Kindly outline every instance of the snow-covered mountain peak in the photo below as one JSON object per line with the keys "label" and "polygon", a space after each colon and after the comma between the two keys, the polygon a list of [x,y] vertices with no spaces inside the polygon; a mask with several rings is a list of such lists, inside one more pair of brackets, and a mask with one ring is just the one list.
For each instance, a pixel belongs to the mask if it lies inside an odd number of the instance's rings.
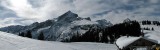
{"label": "snow-covered mountain peak", "polygon": [[73,13],[70,11],[67,12],[63,14],[64,15],[59,16],[57,21],[72,21],[76,19],[77,19],[78,15],[74,13]]}
{"label": "snow-covered mountain peak", "polygon": [[[0,40],[0,44],[1,42],[0,47],[1,47],[0,50],[76,50],[74,49],[79,50],[94,50],[92,49],[97,50],[101,49],[99,50],[104,50],[108,49],[111,50],[115,50],[117,49],[116,45],[112,44],[97,43],[89,42],[80,42],[70,43],[66,43],[51,41],[53,42],[49,41],[43,41],[31,39],[25,37],[21,37],[10,33],[1,32],[0,30],[0,38],[1,36]],[[97,49],[97,45],[99,46]]]}
{"label": "snow-covered mountain peak", "polygon": [[70,10],[65,13],[72,13]]}

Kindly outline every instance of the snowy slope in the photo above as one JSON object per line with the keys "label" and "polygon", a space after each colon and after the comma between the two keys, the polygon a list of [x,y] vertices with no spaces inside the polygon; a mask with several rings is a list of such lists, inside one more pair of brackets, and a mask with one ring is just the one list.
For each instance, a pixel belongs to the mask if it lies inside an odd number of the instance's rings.
{"label": "snowy slope", "polygon": [[145,38],[151,39],[157,41],[158,41],[159,45],[160,43],[160,31],[151,31],[146,30],[144,31],[145,35]]}
{"label": "snowy slope", "polygon": [[69,44],[71,43],[67,43],[67,45],[71,45],[73,47],[74,45],[75,50],[117,50],[118,49],[116,45],[114,44],[110,44],[98,43],[84,42],[77,42],[73,43]]}
{"label": "snowy slope", "polygon": [[152,39],[158,41],[159,45],[160,43],[160,26],[152,25],[141,25],[141,28],[147,28],[147,27],[151,29],[152,28],[154,28],[153,32],[152,30],[143,30],[144,34],[145,32],[145,37],[149,39]]}
{"label": "snowy slope", "polygon": [[43,41],[35,40],[23,37],[22,37],[8,33],[2,32],[0,32],[0,44],[1,42],[0,46],[0,50],[116,50],[117,48],[115,45],[111,44],[97,43],[82,42],[76,43],[64,43],[60,42],[48,41]]}

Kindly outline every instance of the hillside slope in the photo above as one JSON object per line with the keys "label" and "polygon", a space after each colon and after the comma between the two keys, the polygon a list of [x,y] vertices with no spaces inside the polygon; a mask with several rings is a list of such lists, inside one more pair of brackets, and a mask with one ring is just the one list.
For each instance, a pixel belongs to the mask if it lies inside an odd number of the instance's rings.
{"label": "hillside slope", "polygon": [[111,44],[97,43],[82,42],[72,43],[64,43],[60,42],[48,41],[41,41],[27,38],[18,36],[13,34],[2,32],[0,32],[0,44],[1,42],[0,46],[0,50],[107,50],[105,49],[110,50],[115,50],[117,49],[115,45]]}

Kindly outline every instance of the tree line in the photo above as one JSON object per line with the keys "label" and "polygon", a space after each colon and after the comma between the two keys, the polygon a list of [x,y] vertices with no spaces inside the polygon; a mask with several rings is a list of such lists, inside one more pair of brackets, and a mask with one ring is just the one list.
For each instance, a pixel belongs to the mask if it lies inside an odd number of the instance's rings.
{"label": "tree line", "polygon": [[[32,33],[29,29],[25,34],[25,32],[21,32],[20,31],[19,36],[25,37],[32,38]],[[37,39],[40,40],[44,40],[44,33],[42,32],[40,32]]]}
{"label": "tree line", "polygon": [[142,25],[155,25],[160,26],[160,22],[158,21],[154,21],[144,20],[143,22],[142,20]]}
{"label": "tree line", "polygon": [[70,38],[64,40],[61,42],[95,42],[110,43],[114,43],[116,40],[117,39],[121,36],[141,36],[142,35],[140,25],[137,21],[128,21],[130,22],[119,23],[121,24],[116,24],[112,26],[105,28],[90,28],[86,33],[82,34],[77,32],[78,33],[74,33],[74,35]]}

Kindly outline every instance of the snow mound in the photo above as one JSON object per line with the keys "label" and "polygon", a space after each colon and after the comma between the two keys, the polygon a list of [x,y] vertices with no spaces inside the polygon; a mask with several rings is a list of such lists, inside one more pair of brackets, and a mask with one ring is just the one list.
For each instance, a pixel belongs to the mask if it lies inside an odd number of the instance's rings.
{"label": "snow mound", "polygon": [[128,45],[141,38],[142,37],[130,37],[125,36],[118,38],[116,42],[117,46],[120,48],[126,47]]}

